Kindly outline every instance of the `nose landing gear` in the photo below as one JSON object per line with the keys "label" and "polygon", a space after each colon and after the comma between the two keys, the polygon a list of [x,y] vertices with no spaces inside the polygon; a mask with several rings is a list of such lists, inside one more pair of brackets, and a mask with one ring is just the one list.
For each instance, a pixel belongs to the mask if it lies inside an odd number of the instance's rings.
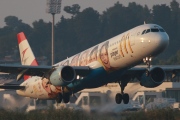
{"label": "nose landing gear", "polygon": [[146,76],[149,76],[150,72],[148,71],[150,71],[150,67],[152,59],[152,57],[147,57],[143,59],[143,62],[147,65]]}

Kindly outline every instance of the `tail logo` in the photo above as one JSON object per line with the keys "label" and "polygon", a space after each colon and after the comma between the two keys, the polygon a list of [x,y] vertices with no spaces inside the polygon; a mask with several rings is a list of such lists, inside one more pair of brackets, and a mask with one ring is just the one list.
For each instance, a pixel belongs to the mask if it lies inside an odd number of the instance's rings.
{"label": "tail logo", "polygon": [[26,48],[22,53],[22,63],[24,63],[25,64],[28,58],[28,57],[24,59],[25,54],[28,48]]}

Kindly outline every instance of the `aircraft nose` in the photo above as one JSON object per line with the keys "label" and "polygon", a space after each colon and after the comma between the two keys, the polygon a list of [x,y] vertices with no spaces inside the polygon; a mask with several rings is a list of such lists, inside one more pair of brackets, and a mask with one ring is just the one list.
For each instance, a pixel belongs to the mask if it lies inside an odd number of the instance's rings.
{"label": "aircraft nose", "polygon": [[159,52],[161,52],[165,50],[169,44],[169,37],[167,33],[165,32],[164,32],[160,34],[155,34],[154,37],[155,38],[154,41],[155,45]]}

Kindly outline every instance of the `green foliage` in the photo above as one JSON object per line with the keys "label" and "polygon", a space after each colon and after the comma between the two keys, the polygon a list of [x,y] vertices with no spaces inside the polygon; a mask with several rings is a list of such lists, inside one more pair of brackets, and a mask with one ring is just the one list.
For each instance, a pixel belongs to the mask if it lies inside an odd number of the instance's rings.
{"label": "green foliage", "polygon": [[70,14],[74,15],[78,14],[80,10],[80,6],[78,4],[74,4],[74,6],[73,4],[71,8],[71,6],[66,6],[64,7],[64,11]]}
{"label": "green foliage", "polygon": [[154,109],[146,111],[141,110],[141,111],[122,112],[118,113],[98,113],[100,112],[92,113],[88,113],[84,111],[80,110],[76,110],[64,108],[56,110],[51,108],[52,109],[42,110],[37,110],[31,111],[27,113],[22,111],[16,110],[17,111],[0,110],[0,119],[3,120],[179,120],[180,118],[180,111],[178,110],[174,110],[170,108]]}
{"label": "green foliage", "polygon": [[31,24],[33,24],[33,32],[29,33],[27,37],[28,37],[29,42],[32,47],[33,51],[39,51],[34,53],[37,53],[34,55],[39,56],[47,56],[49,59],[51,56],[51,29],[51,24],[50,22],[48,23],[45,22],[41,19],[37,21],[35,21]]}
{"label": "green foliage", "polygon": [[136,112],[130,113],[128,115],[125,120],[175,120],[176,116],[177,118],[180,113],[178,110],[178,113],[173,110],[174,109],[168,108],[164,108],[162,109],[156,109],[148,110],[147,112],[143,111]]}
{"label": "green foliage", "polygon": [[111,116],[104,115],[98,114],[89,114],[83,111],[79,111],[71,109],[63,108],[65,109],[54,110],[56,109],[40,110],[35,110],[28,113],[27,113],[20,111],[12,111],[0,110],[0,119],[3,120],[115,120],[115,118]]}
{"label": "green foliage", "polygon": [[180,63],[180,51],[179,49],[176,53],[176,54],[173,55],[168,59],[167,60],[161,59],[159,61],[158,60],[156,64],[167,65],[172,65],[170,64],[175,65],[179,65]]}
{"label": "green foliage", "polygon": [[79,14],[74,18],[74,30],[77,37],[78,41],[76,41],[79,45],[83,43],[84,43],[83,46],[81,45],[83,48],[84,49],[91,46],[96,44],[98,39],[98,32],[100,24],[99,17],[99,13],[92,8],[87,8],[85,9]]}

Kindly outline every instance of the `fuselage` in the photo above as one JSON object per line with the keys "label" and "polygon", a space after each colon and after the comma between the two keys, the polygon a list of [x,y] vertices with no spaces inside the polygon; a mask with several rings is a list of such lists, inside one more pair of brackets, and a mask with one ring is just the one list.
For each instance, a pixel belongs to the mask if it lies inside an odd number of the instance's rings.
{"label": "fuselage", "polygon": [[[56,64],[54,65],[57,66],[65,65],[76,66],[83,66],[87,65],[88,66],[94,61],[99,61],[105,69],[111,68],[112,67],[121,69],[122,68],[129,67],[129,65],[133,65],[137,63],[142,62],[142,59],[149,56],[154,57],[161,53],[168,45],[169,43],[169,37],[165,31],[164,32],[163,28],[155,24],[146,24],[134,28],[114,37],[108,40],[79,53],[75,55]],[[151,31],[143,34],[141,33],[145,30]],[[95,55],[94,56],[93,51],[95,51]]]}
{"label": "fuselage", "polygon": [[[74,82],[67,85],[68,89],[67,91],[77,92],[82,89],[89,88],[100,87],[100,86],[114,81],[118,77],[122,75],[130,68],[142,62],[143,62],[143,58],[148,57],[154,57],[161,53],[169,44],[169,37],[165,31],[159,25],[153,24],[144,24],[127,31],[112,38],[77,54],[62,61],[54,65],[55,67],[68,65],[71,66],[88,66],[92,69],[94,69],[89,75],[83,78],[78,78]],[[62,92],[60,88],[62,86],[54,86],[46,83],[50,82],[49,81],[40,77],[34,76],[25,81],[20,85],[26,86],[26,90],[16,90],[19,95],[42,99],[51,99],[55,98],[58,92]]]}

